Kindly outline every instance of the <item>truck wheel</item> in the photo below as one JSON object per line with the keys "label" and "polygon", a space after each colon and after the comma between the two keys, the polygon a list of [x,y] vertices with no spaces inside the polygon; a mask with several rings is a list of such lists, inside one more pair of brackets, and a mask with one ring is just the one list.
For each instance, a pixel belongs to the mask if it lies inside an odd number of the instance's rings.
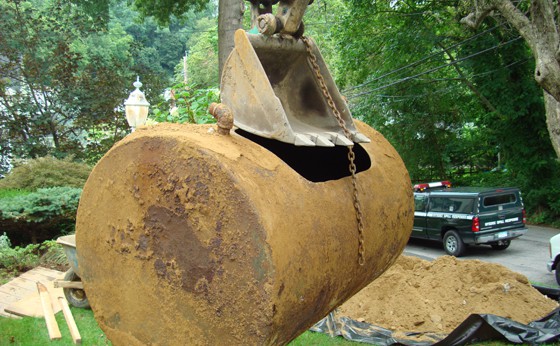
{"label": "truck wheel", "polygon": [[555,274],[556,282],[557,282],[559,286],[560,284],[560,266],[557,265],[555,272]]}
{"label": "truck wheel", "polygon": [[444,249],[446,253],[452,256],[459,257],[464,253],[465,247],[464,243],[457,232],[453,230],[449,230],[451,231],[446,232],[443,239],[443,243]]}
{"label": "truck wheel", "polygon": [[[75,307],[82,308],[89,308],[90,306],[86,295],[84,289],[68,288],[64,288],[63,290],[66,298],[71,305]],[[81,278],[76,274],[71,267],[65,274],[64,281],[81,281]]]}
{"label": "truck wheel", "polygon": [[504,240],[496,243],[491,244],[491,247],[496,250],[503,250],[507,249],[510,245],[511,241],[509,240]]}

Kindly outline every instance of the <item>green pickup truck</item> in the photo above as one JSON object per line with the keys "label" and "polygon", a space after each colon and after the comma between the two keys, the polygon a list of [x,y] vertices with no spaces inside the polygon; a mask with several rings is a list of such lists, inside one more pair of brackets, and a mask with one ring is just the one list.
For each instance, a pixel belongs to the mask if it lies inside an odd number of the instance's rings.
{"label": "green pickup truck", "polygon": [[479,245],[486,244],[497,250],[504,250],[509,247],[511,240],[521,236],[527,232],[525,212],[520,191],[516,188],[476,188],[472,187],[450,188],[447,181],[440,184],[433,183],[416,185],[414,194],[415,208],[414,224],[411,237],[434,240],[442,242],[445,251],[450,255],[458,257],[464,254],[467,245]]}

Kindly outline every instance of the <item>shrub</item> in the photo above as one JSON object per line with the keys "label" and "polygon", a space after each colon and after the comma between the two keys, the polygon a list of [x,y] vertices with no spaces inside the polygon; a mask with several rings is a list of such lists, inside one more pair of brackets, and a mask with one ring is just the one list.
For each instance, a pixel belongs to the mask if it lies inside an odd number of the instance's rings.
{"label": "shrub", "polygon": [[28,222],[43,222],[52,218],[67,218],[74,219],[82,190],[81,188],[65,187],[43,188],[29,194],[16,196],[11,198],[6,198],[0,199],[0,216],[3,218],[9,218],[17,220],[24,220]]}
{"label": "shrub", "polygon": [[23,195],[0,199],[0,229],[6,231],[17,244],[33,243],[71,232],[74,230],[77,209],[82,189],[70,187],[56,187],[52,188],[39,189],[35,192]]}
{"label": "shrub", "polygon": [[153,106],[151,110],[152,118],[157,122],[188,123],[200,124],[215,123],[213,116],[209,114],[208,107],[212,102],[219,102],[219,93],[218,89],[198,89],[185,86],[182,82],[172,87],[174,91],[174,101],[176,108],[171,114],[169,110],[170,106],[170,101],[165,101]]}
{"label": "shrub", "polygon": [[83,187],[91,171],[91,167],[85,164],[73,162],[71,156],[62,160],[51,157],[43,157],[41,158],[33,159],[22,165],[14,168],[10,174],[0,181],[0,188],[21,189],[35,190],[41,188],[61,186]]}
{"label": "shrub", "polygon": [[68,269],[69,265],[68,260],[64,251],[63,247],[54,240],[48,240],[43,242],[40,248],[42,254],[40,258],[40,265],[46,267],[53,269],[64,271]]}
{"label": "shrub", "polygon": [[0,199],[5,198],[9,198],[14,197],[31,193],[32,191],[24,189],[0,189]]}
{"label": "shrub", "polygon": [[19,273],[24,272],[35,267],[39,264],[39,256],[38,254],[40,246],[39,244],[31,244],[24,247],[11,247],[11,243],[6,233],[0,236],[0,270],[4,273],[0,276],[7,277],[11,275],[16,275]]}
{"label": "shrub", "polygon": [[5,233],[0,236],[0,285],[14,277],[39,265],[58,270],[66,270],[69,265],[61,245],[52,240],[46,241],[42,244],[31,244],[24,247],[12,247],[9,237]]}

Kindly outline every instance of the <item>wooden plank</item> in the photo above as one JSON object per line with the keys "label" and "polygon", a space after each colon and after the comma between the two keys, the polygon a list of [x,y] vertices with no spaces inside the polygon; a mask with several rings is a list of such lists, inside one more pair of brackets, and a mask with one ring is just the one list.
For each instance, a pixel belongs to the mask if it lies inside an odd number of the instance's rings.
{"label": "wooden plank", "polygon": [[21,319],[21,317],[16,315],[11,314],[3,311],[0,311],[0,316],[11,318],[17,319]]}
{"label": "wooden plank", "polygon": [[39,281],[45,284],[51,296],[51,300],[55,303],[53,307],[55,313],[61,309],[57,301],[58,296],[64,295],[62,289],[54,289],[52,282],[56,278],[62,278],[65,273],[42,267],[37,267],[12,280],[6,284],[0,287],[0,314],[4,316],[21,316],[44,317],[39,294],[37,290],[36,282]]}
{"label": "wooden plank", "polygon": [[65,318],[72,337],[74,344],[81,344],[81,336],[70,309],[67,300],[63,297],[59,297],[58,300],[60,304]]}
{"label": "wooden plank", "polygon": [[23,295],[27,295],[28,294],[36,291],[35,283],[40,277],[36,277],[38,278],[33,281],[24,278],[18,277],[19,278],[12,279],[5,287],[3,286],[4,290],[8,290],[15,293],[15,292],[22,291],[28,291],[23,294]]}
{"label": "wooden plank", "polygon": [[11,294],[10,292],[6,292],[0,291],[0,304],[4,302],[9,303],[15,302],[16,301],[20,299],[17,295]]}
{"label": "wooden plank", "polygon": [[53,274],[52,272],[48,272],[40,269],[41,268],[36,268],[31,271],[32,272],[27,272],[19,276],[19,279],[28,280],[35,280],[41,278],[39,279],[50,281],[60,278],[60,275]]}
{"label": "wooden plank", "polygon": [[37,282],[37,287],[41,300],[41,304],[43,309],[45,321],[46,323],[50,339],[52,340],[57,339],[61,339],[61,335],[53,310],[50,296],[46,287],[41,282]]}
{"label": "wooden plank", "polygon": [[5,308],[19,299],[19,297],[7,293],[1,292],[0,293],[0,316],[14,318],[20,318],[20,317],[10,313],[4,311]]}
{"label": "wooden plank", "polygon": [[[15,302],[13,302],[3,309],[7,312],[19,316],[44,317],[43,310],[41,306],[41,300],[39,295],[37,291],[30,294]],[[62,288],[54,288],[52,281],[48,281],[44,282],[45,287],[46,286],[51,297],[51,301],[55,302],[53,306],[54,313],[58,313],[61,309],[60,305],[57,303],[57,298],[64,295]]]}
{"label": "wooden plank", "polygon": [[57,280],[53,281],[54,288],[65,288],[84,289],[83,284],[81,281],[66,281]]}
{"label": "wooden plank", "polygon": [[18,287],[10,285],[11,286],[4,286],[0,287],[0,293],[8,295],[17,297],[18,299],[22,299],[31,293],[33,293],[25,289],[19,289]]}

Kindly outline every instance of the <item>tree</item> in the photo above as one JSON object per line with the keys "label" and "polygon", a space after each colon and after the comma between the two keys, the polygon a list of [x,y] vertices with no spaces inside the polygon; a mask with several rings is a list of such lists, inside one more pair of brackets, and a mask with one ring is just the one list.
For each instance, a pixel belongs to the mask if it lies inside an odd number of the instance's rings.
{"label": "tree", "polygon": [[198,11],[203,11],[211,0],[183,0],[185,1],[177,0],[131,0],[136,10],[144,17],[154,17],[159,24],[163,26],[168,25],[170,22],[172,15],[180,18],[191,10]]}
{"label": "tree", "polygon": [[220,0],[219,3],[218,29],[219,75],[221,75],[225,62],[234,47],[234,32],[242,27],[244,10],[245,9],[244,0]]}
{"label": "tree", "polygon": [[[244,8],[244,0],[219,0],[218,11],[218,48],[219,61],[218,71],[221,76],[222,67],[234,46],[233,37],[235,31],[242,27]],[[153,16],[161,26],[169,24],[172,16],[180,17],[185,15],[188,11],[195,10],[201,11],[212,1],[204,0],[191,0],[187,1],[171,0],[164,1],[154,0],[134,0],[135,7],[143,16]]]}
{"label": "tree", "polygon": [[[119,109],[131,90],[131,83],[139,73],[148,87],[144,89],[149,96],[153,89],[156,95],[160,93],[164,76],[161,68],[150,60],[149,51],[134,43],[133,37],[127,34],[119,23],[108,23],[98,24],[95,19],[73,4],[56,0],[44,1],[5,1],[0,3],[0,30],[5,34],[0,36],[0,140],[2,157],[14,156],[22,158],[40,157],[49,154],[64,156],[72,154],[81,159],[100,157],[128,128]],[[95,153],[90,157],[90,151]]]}
{"label": "tree", "polygon": [[[483,110],[480,105],[472,101],[472,95],[465,81],[463,67],[457,64],[457,50],[452,48],[467,35],[461,32],[461,26],[453,23],[458,9],[446,3],[409,1],[393,3],[384,1],[366,2],[356,0],[348,2],[348,9],[337,11],[339,20],[333,27],[331,33],[338,43],[337,81],[350,103],[354,116],[367,122],[381,132],[396,148],[405,162],[413,180],[425,180],[448,177],[454,169],[489,164],[492,153],[484,152],[483,156],[473,159],[472,153],[479,143],[471,142],[456,143],[475,132],[474,119]],[[469,108],[464,106],[470,102]]]}
{"label": "tree", "polygon": [[[188,84],[196,88],[219,88],[220,82],[219,70],[215,67],[219,64],[218,49],[218,31],[214,21],[207,18],[198,20],[196,28],[199,29],[198,32],[192,35],[188,42],[189,50],[187,62],[188,78]],[[184,68],[184,64],[180,63],[181,70]]]}
{"label": "tree", "polygon": [[[233,37],[236,30],[242,27],[243,17],[245,7],[244,0],[219,0],[218,11],[218,28],[219,62],[218,71],[221,76],[222,67],[234,46]],[[154,0],[134,0],[135,7],[145,16],[153,16],[161,26],[169,23],[171,16],[182,16],[190,10],[201,10],[208,4],[209,0],[191,0],[187,1],[171,0],[164,1]]]}
{"label": "tree", "polygon": [[[474,0],[474,9],[470,14],[462,19],[462,22],[474,28],[478,27],[489,15],[499,20],[498,15],[518,31],[532,51],[535,62],[534,78],[543,90],[545,103],[547,124],[549,135],[557,156],[560,157],[560,53],[557,15],[560,10],[558,2],[550,0],[528,1],[515,2],[507,0]],[[528,16],[523,12],[528,9]]]}

